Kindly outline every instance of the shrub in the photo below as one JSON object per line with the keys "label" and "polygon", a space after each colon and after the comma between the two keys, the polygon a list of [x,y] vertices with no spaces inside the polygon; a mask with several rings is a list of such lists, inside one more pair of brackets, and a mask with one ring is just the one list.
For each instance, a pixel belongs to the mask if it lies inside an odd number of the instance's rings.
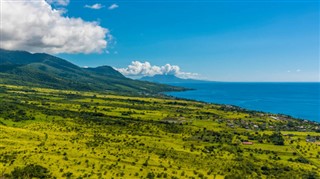
{"label": "shrub", "polygon": [[271,140],[273,144],[278,145],[284,145],[284,140],[282,134],[279,132],[274,132],[270,137]]}
{"label": "shrub", "polygon": [[308,163],[310,162],[306,159],[302,157],[298,157],[298,158],[294,160],[297,162],[304,163]]}
{"label": "shrub", "polygon": [[69,178],[74,174],[72,172],[68,172],[66,173],[65,173],[61,176],[68,178]]}
{"label": "shrub", "polygon": [[146,178],[150,179],[154,179],[155,178],[155,174],[151,172],[148,173]]}
{"label": "shrub", "polygon": [[22,168],[18,167],[15,168],[12,172],[10,176],[10,178],[16,179],[33,178],[39,178],[43,179],[47,178],[51,178],[51,177],[50,173],[48,169],[39,165],[30,164]]}

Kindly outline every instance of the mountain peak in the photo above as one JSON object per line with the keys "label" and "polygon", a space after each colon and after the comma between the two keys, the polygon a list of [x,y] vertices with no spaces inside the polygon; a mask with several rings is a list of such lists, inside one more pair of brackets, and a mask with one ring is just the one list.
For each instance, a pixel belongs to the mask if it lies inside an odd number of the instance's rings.
{"label": "mountain peak", "polygon": [[90,67],[88,68],[84,68],[84,70],[90,71],[95,73],[97,74],[110,76],[114,76],[122,78],[125,78],[122,74],[110,66],[108,66],[104,65],[104,66],[95,67],[95,68]]}

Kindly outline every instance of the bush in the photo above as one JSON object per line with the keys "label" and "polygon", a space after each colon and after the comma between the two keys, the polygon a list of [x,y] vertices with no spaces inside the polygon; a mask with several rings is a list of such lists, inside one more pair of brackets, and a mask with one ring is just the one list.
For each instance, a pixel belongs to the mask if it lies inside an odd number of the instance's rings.
{"label": "bush", "polygon": [[271,140],[273,144],[278,145],[284,145],[284,140],[282,134],[279,132],[274,132],[270,137]]}
{"label": "bush", "polygon": [[319,177],[319,175],[315,172],[310,172],[305,174],[304,173],[303,178],[310,179],[318,179]]}
{"label": "bush", "polygon": [[226,179],[242,179],[243,177],[243,175],[237,174],[228,174],[230,175],[226,175],[225,178]]}
{"label": "bush", "polygon": [[74,174],[72,172],[68,172],[66,173],[65,173],[61,176],[68,178],[69,178]]}
{"label": "bush", "polygon": [[43,179],[47,178],[51,178],[51,177],[50,173],[48,169],[43,167],[39,165],[29,164],[23,168],[17,167],[14,169],[9,177],[15,179],[35,178],[39,178]]}
{"label": "bush", "polygon": [[155,174],[151,172],[148,173],[146,178],[150,179],[154,179],[155,178]]}
{"label": "bush", "polygon": [[306,159],[302,157],[298,157],[298,158],[294,160],[294,161],[302,163],[306,163],[306,164],[310,162]]}

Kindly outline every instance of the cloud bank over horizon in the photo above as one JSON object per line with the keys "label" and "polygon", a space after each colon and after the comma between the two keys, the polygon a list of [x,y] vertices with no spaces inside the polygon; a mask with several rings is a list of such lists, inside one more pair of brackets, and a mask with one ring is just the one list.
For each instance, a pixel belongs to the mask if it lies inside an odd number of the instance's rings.
{"label": "cloud bank over horizon", "polygon": [[112,37],[110,34],[108,29],[102,27],[96,22],[91,22],[85,21],[81,18],[65,17],[63,11],[52,8],[51,3],[58,3],[65,6],[69,4],[69,0],[48,1],[42,0],[29,1],[26,0],[22,1],[1,1],[2,8],[0,33],[1,35],[0,43],[2,48],[10,50],[24,50],[32,52],[41,52],[57,54],[60,53],[99,53],[103,51]]}
{"label": "cloud bank over horizon", "polygon": [[128,77],[132,77],[135,78],[147,76],[162,75],[174,75],[178,77],[186,79],[187,78],[193,79],[197,79],[200,75],[196,73],[185,72],[181,71],[179,66],[175,65],[168,64],[161,66],[151,65],[151,63],[149,62],[132,61],[132,63],[125,68],[114,68],[124,75]]}

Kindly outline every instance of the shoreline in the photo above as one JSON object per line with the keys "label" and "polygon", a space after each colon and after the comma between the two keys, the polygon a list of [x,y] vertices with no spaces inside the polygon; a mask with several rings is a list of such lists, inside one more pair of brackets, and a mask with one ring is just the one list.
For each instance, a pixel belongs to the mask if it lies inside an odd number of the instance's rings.
{"label": "shoreline", "polygon": [[[290,114],[283,112],[276,112],[265,109],[254,109],[249,107],[245,107],[237,104],[231,103],[224,103],[200,99],[197,97],[191,97],[187,96],[175,95],[176,94],[181,94],[181,92],[185,93],[191,91],[200,91],[204,89],[194,88],[191,90],[182,91],[178,92],[164,92],[165,95],[178,99],[188,100],[207,103],[212,104],[227,106],[232,106],[246,110],[246,111],[259,112],[267,114],[271,114],[283,116],[288,116],[291,118],[301,120],[306,120],[319,123],[320,122],[320,118],[316,119],[309,118],[305,117],[300,117]],[[201,83],[202,85],[207,84],[319,84],[319,88],[320,86],[320,82],[210,82],[206,83]],[[189,83],[177,83],[175,84],[171,83],[168,85],[175,85],[181,87],[189,88],[189,85],[198,85],[198,82],[197,84]],[[203,95],[202,98],[204,98]]]}

